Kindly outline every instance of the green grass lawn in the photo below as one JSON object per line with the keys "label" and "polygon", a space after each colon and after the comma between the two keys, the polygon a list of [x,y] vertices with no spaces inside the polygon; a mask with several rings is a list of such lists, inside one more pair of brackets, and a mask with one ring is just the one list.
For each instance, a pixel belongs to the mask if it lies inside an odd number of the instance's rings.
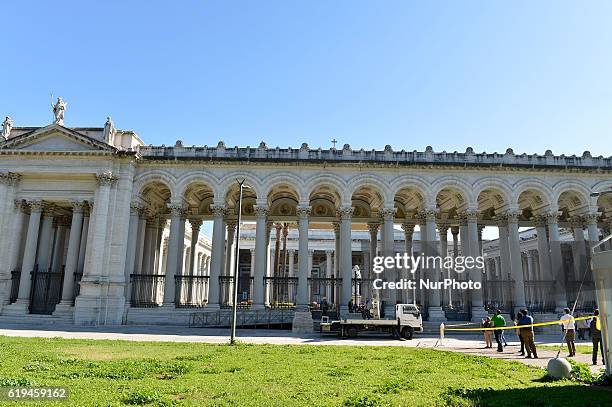
{"label": "green grass lawn", "polygon": [[479,405],[502,406],[532,405],[539,406],[562,405],[611,405],[612,393],[609,389],[585,386],[572,381],[550,382],[544,378],[544,371],[518,363],[435,350],[391,347],[240,345],[236,346],[201,344],[18,338],[0,337],[0,385],[67,386],[70,392],[69,403],[40,402],[39,405],[140,405],[327,406],[444,406],[472,406]]}
{"label": "green grass lawn", "polygon": [[[592,353],[592,345],[576,345],[576,352],[580,354],[586,354],[591,355]],[[542,349],[557,351],[559,348],[559,346],[538,346],[538,348],[544,348]],[[568,352],[568,348],[566,344],[563,344],[563,346],[561,350],[561,356],[565,356]],[[601,360],[601,352],[598,352],[598,359]]]}

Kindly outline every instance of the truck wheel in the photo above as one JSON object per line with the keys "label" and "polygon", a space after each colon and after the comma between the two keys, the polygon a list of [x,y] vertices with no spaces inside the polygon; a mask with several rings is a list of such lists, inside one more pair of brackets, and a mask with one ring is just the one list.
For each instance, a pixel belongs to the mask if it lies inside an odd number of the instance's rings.
{"label": "truck wheel", "polygon": [[404,327],[401,332],[403,338],[409,340],[411,340],[413,337],[413,329],[414,328],[406,326],[408,327]]}
{"label": "truck wheel", "polygon": [[358,336],[358,331],[356,327],[348,327],[346,331],[348,337],[350,338],[354,338]]}

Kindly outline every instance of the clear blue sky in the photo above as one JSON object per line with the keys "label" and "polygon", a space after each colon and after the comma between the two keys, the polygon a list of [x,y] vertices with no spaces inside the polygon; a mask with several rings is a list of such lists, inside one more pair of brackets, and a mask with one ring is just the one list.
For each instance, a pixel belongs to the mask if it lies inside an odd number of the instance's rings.
{"label": "clear blue sky", "polygon": [[2,48],[0,115],[11,115],[16,126],[43,125],[52,121],[49,106],[51,92],[67,99],[66,126],[102,126],[107,115],[112,116],[118,128],[135,130],[148,144],[173,144],[179,137],[187,144],[214,145],[222,138],[229,145],[255,146],[263,139],[273,146],[330,146],[333,137],[356,148],[381,148],[390,143],[395,149],[420,150],[431,144],[435,150],[462,151],[470,145],[477,151],[503,151],[510,145],[517,152],[542,153],[549,148],[558,154],[580,154],[588,148],[595,155],[612,156],[612,2],[608,1],[378,1],[203,1],[165,2],[107,1],[95,5],[66,0],[58,2],[7,1],[2,7]]}

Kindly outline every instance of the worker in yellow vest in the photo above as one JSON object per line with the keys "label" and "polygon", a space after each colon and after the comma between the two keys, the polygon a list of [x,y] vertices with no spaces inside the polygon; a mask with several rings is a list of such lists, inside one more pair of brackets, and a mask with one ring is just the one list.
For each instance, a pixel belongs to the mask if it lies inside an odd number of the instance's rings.
{"label": "worker in yellow vest", "polygon": [[593,365],[597,365],[598,346],[600,350],[602,357],[602,364],[605,364],[605,357],[603,347],[601,332],[601,322],[599,316],[599,310],[595,308],[593,315],[590,328],[591,330],[591,335],[593,346],[592,355],[592,359]]}

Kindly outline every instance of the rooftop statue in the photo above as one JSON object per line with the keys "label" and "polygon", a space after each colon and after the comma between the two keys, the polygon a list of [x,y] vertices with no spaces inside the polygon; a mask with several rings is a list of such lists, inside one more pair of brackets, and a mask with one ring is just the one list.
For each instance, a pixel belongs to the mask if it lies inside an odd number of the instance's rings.
{"label": "rooftop statue", "polygon": [[64,125],[64,115],[67,104],[61,97],[58,97],[58,98],[55,104],[52,103],[52,107],[55,118],[54,121],[55,124]]}
{"label": "rooftop statue", "polygon": [[2,124],[2,128],[1,135],[4,140],[8,140],[12,127],[13,127],[13,123],[12,119],[8,116],[7,116]]}

